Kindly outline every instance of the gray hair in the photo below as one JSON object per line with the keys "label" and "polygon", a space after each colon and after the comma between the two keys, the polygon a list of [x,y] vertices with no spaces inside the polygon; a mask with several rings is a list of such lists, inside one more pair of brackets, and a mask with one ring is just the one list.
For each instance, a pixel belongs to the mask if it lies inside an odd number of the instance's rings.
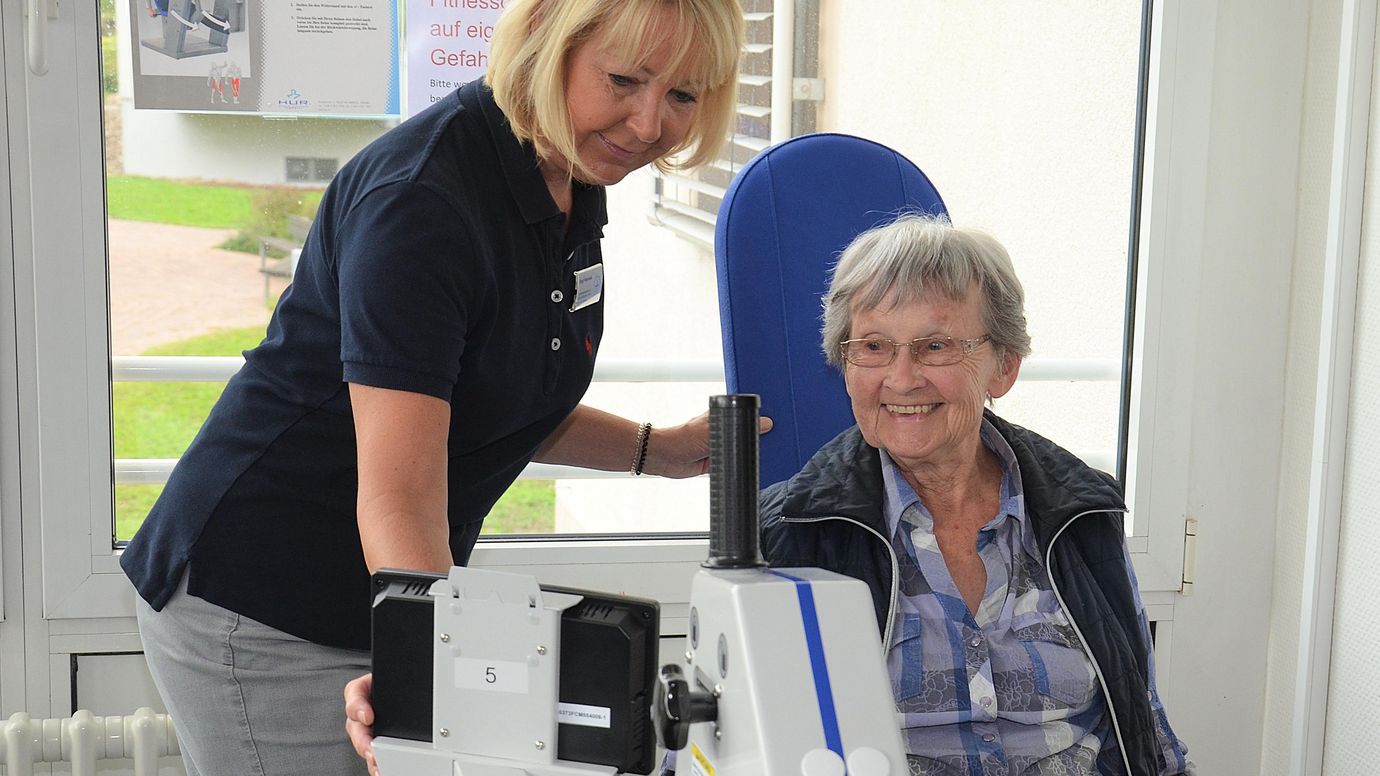
{"label": "gray hair", "polygon": [[982,319],[997,353],[1012,352],[1024,358],[1031,352],[1023,306],[1024,293],[1007,252],[999,242],[982,232],[954,227],[945,216],[906,214],[889,223],[861,233],[845,249],[836,265],[823,304],[822,346],[828,362],[841,369],[843,365],[839,344],[849,337],[852,316],[855,311],[874,309],[893,297],[897,306],[917,302],[930,293],[940,293],[952,300],[963,300],[975,281],[982,296]]}

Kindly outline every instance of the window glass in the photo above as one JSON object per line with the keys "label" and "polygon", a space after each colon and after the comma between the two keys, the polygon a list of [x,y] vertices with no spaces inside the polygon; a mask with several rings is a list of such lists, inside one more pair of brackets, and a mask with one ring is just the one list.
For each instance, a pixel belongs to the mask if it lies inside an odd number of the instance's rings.
{"label": "window glass", "polygon": [[[1081,360],[1120,371],[1139,52],[1140,4],[1035,2],[1015,4],[849,3],[825,1],[803,13],[797,25],[797,71],[823,82],[823,99],[796,103],[796,131],[849,131],[890,145],[914,160],[936,182],[957,224],[985,227],[1010,248],[1025,286],[1036,357]],[[112,354],[117,360],[113,415],[114,457],[119,461],[175,459],[194,434],[223,383],[212,381],[127,382],[119,359],[134,356],[234,356],[258,342],[325,185],[341,164],[398,120],[379,118],[262,115],[246,110],[253,95],[288,109],[312,96],[306,87],[255,85],[255,63],[236,61],[238,25],[260,5],[230,1],[223,51],[188,53],[214,43],[215,31],[204,22],[179,44],[155,0],[101,0]],[[657,183],[650,173],[633,175],[610,191],[610,224],[606,230],[605,338],[600,366],[625,375],[624,365],[652,361],[658,366],[592,386],[588,402],[663,428],[703,412],[707,397],[724,389],[713,372],[720,358],[713,261],[702,245],[648,219]],[[708,486],[706,479],[673,482],[644,477],[569,479],[540,471],[536,479],[519,481],[489,519],[489,533],[548,534],[695,531],[707,528]],[[1109,469],[1115,465],[1121,394],[1118,380],[1073,381],[1023,379],[997,409]],[[770,72],[770,3],[746,4],[754,52],[749,57],[744,122],[764,122],[762,81]],[[115,537],[129,539],[160,488],[143,482],[116,481]],[[157,108],[145,86],[167,87],[168,81],[136,81],[143,76],[177,79],[178,109]],[[677,378],[641,381],[667,366]],[[361,84],[361,101],[379,90]],[[141,41],[162,37],[161,50]]]}
{"label": "window glass", "polygon": [[105,152],[111,354],[116,364],[112,398],[112,446],[116,464],[114,535],[117,541],[132,537],[161,489],[155,474],[183,453],[223,387],[224,377],[193,380],[154,371],[155,382],[128,381],[120,363],[127,357],[237,356],[260,341],[276,299],[288,284],[293,251],[300,246],[323,191],[342,161],[394,124],[396,120],[259,115],[254,100],[266,78],[257,70],[246,39],[255,7],[238,0],[198,3],[173,0],[101,0],[102,97]]}

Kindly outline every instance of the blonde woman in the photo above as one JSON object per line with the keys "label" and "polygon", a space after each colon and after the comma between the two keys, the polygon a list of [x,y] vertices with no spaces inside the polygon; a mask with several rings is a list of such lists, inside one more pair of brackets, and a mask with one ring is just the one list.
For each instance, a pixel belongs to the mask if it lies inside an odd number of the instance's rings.
{"label": "blonde woman", "polygon": [[731,118],[743,23],[736,0],[510,0],[493,38],[489,72],[383,136],[345,166],[327,190],[289,290],[279,302],[262,343],[248,354],[121,561],[139,593],[137,609],[149,667],[179,728],[184,761],[190,775],[365,773],[340,724],[341,687],[368,669],[369,573],[381,567],[439,570],[466,563],[489,508],[530,460],[680,477],[706,469],[708,424],[702,417],[673,428],[652,428],[581,405],[602,336],[600,232],[606,220],[604,188],[644,165],[697,164],[712,158]]}

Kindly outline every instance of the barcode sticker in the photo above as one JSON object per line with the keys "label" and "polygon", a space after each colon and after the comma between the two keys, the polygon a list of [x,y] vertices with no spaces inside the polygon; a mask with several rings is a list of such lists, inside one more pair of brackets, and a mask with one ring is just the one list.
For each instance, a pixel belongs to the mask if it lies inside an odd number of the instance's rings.
{"label": "barcode sticker", "polygon": [[558,704],[557,715],[558,724],[565,724],[589,727],[611,728],[611,712],[609,708],[562,702]]}

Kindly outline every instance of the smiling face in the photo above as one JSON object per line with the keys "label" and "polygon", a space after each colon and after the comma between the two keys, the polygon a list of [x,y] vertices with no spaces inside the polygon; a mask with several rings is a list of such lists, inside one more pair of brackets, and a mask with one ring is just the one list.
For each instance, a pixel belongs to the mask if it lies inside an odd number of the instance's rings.
{"label": "smiling face", "polygon": [[[652,44],[636,58],[642,64],[632,64],[598,34],[577,46],[569,55],[566,79],[566,100],[579,161],[591,174],[579,176],[587,183],[609,185],[622,180],[628,173],[663,158],[683,144],[696,119],[702,87],[682,80],[681,74],[669,72],[680,43],[672,12],[664,8],[656,12],[663,17],[651,27],[659,33],[651,36]],[[565,159],[555,159],[545,162],[565,172]]]}
{"label": "smiling face", "polygon": [[[935,367],[917,364],[906,348],[901,348],[892,363],[883,367],[859,367],[845,362],[844,375],[855,418],[867,443],[884,450],[907,472],[929,467],[950,468],[974,461],[979,448],[982,407],[987,393],[997,398],[1008,392],[1017,377],[1020,359],[1011,353],[999,358],[990,341],[956,364]],[[877,308],[852,312],[850,338],[881,337],[904,343],[917,338],[943,336],[969,340],[984,335],[981,295],[975,283],[961,302],[933,293],[925,294],[920,301],[895,307],[890,299]]]}

